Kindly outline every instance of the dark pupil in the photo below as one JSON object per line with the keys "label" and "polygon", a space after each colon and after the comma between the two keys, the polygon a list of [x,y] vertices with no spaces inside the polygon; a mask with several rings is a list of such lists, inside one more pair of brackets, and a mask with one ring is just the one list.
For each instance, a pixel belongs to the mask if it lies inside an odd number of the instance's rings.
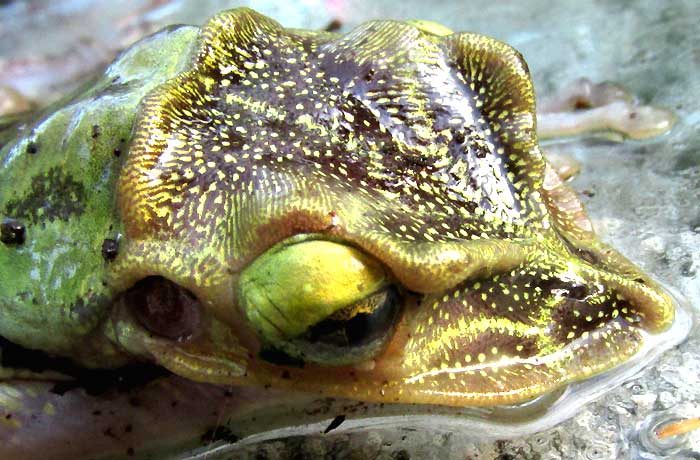
{"label": "dark pupil", "polygon": [[322,343],[339,347],[356,347],[366,345],[384,336],[394,323],[398,312],[399,295],[395,287],[388,287],[384,301],[370,313],[360,313],[348,320],[339,320],[327,319],[318,323],[310,328],[304,336],[305,340],[311,343]]}
{"label": "dark pupil", "polygon": [[200,315],[200,304],[197,298],[188,290],[160,276],[151,276],[141,280],[129,289],[124,295],[125,302],[142,325],[151,332],[170,339],[181,339],[192,335],[199,323]]}

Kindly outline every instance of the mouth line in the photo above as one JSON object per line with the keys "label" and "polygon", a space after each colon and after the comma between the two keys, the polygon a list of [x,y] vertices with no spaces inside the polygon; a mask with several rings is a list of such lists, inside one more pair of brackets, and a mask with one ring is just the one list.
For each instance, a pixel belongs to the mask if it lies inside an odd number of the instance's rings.
{"label": "mouth line", "polygon": [[[95,396],[111,391],[126,392],[141,387],[158,378],[172,374],[163,368],[153,364],[145,363],[130,364],[116,369],[94,369],[82,367],[68,358],[53,356],[42,351],[29,349],[10,341],[4,337],[0,336],[0,369],[9,370],[10,378],[0,380],[19,380],[30,381],[39,380],[55,383],[50,392],[60,395],[77,388],[83,389],[88,395]],[[17,371],[19,378],[15,379],[11,371]],[[21,374],[28,373],[29,378]]]}

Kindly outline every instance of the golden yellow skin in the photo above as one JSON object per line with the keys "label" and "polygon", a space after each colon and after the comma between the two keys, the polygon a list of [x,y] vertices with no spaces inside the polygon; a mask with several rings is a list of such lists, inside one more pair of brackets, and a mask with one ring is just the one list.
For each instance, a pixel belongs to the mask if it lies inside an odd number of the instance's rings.
{"label": "golden yellow skin", "polygon": [[[269,385],[371,401],[481,406],[521,402],[605,370],[632,357],[647,335],[665,330],[673,320],[674,306],[668,295],[622,256],[597,240],[579,201],[544,159],[537,144],[534,94],[527,68],[519,53],[506,44],[476,34],[454,33],[424,23],[370,22],[345,35],[287,29],[246,8],[218,14],[205,26],[192,69],[153,92],[145,100],[118,189],[119,206],[126,233],[110,279],[110,287],[121,293],[146,276],[162,276],[193,292],[203,308],[203,331],[177,343],[145,333],[125,310],[117,308],[105,331],[128,353],[152,359],[179,374],[200,381],[238,385]],[[240,291],[241,273],[275,244],[302,234],[312,234],[356,248],[383,267],[403,293],[401,315],[389,343],[379,354],[360,364],[331,367],[308,363],[301,368],[276,365],[259,356],[263,340],[246,318]],[[314,296],[325,299],[323,285]],[[303,317],[301,325],[317,321]]]}

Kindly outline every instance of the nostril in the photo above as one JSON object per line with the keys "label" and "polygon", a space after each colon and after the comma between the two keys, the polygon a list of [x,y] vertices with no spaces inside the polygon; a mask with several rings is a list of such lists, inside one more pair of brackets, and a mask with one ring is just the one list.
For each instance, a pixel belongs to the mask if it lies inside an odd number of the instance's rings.
{"label": "nostril", "polygon": [[588,290],[586,286],[582,285],[573,285],[569,287],[569,292],[568,297],[572,299],[579,300],[584,300],[588,294]]}
{"label": "nostril", "polygon": [[150,276],[139,281],[124,293],[124,300],[134,315],[142,325],[152,333],[174,340],[183,340],[193,335],[199,326],[200,318],[200,302],[193,293],[179,285],[165,278],[158,276]]}

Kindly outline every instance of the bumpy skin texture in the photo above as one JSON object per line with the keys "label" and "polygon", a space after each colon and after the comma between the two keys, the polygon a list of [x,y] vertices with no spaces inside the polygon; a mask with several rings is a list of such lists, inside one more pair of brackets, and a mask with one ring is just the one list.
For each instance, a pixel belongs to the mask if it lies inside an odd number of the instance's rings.
{"label": "bumpy skin texture", "polygon": [[[371,401],[431,403],[446,405],[489,405],[521,402],[605,370],[633,356],[647,334],[665,330],[673,320],[673,302],[656,284],[620,255],[597,240],[578,200],[543,158],[537,143],[533,88],[523,58],[508,45],[475,34],[453,33],[421,23],[372,21],[345,35],[287,29],[249,9],[218,14],[203,28],[191,66],[185,73],[193,30],[183,29],[181,39],[145,48],[156,54],[122,90],[124,98],[101,124],[98,116],[79,112],[72,124],[52,120],[79,106],[69,104],[36,126],[39,145],[62,146],[45,158],[29,151],[30,135],[22,136],[3,150],[0,208],[3,216],[25,219],[27,243],[0,245],[0,335],[22,345],[65,356],[89,366],[118,366],[132,360],[151,360],[187,378],[213,383],[288,388]],[[387,347],[363,365],[333,367],[309,364],[300,368],[274,364],[259,354],[262,343],[241,309],[240,273],[275,244],[304,233],[354,247],[381,263],[401,293],[401,313]],[[150,334],[128,311],[123,293],[148,276],[164,277],[193,293],[202,309],[198,331],[182,341]],[[96,122],[102,129],[94,142],[133,136],[125,162],[104,144],[91,153],[69,146],[77,132],[82,147]],[[88,109],[107,109],[107,102],[119,96],[119,80],[108,72],[107,93],[87,92]],[[103,261],[99,244],[118,232],[124,232],[115,261]],[[59,264],[50,248],[71,247],[80,253]],[[47,128],[72,135],[65,142]],[[134,107],[141,100],[141,109],[133,122]]]}

